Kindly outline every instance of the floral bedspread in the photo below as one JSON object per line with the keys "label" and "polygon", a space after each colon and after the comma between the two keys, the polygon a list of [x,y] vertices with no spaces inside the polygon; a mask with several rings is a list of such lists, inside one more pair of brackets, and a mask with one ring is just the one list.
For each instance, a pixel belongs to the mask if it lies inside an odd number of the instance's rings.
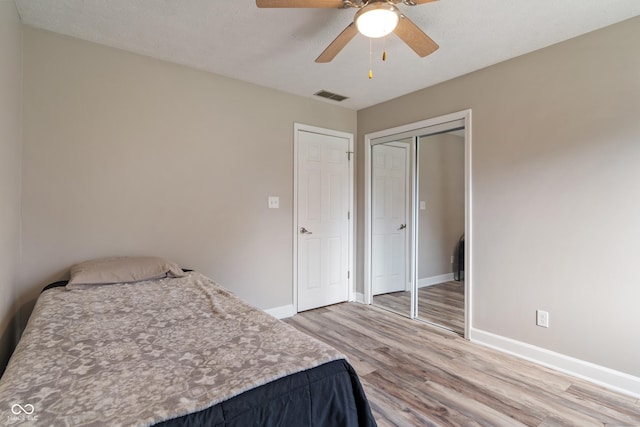
{"label": "floral bedspread", "polygon": [[0,425],[112,425],[148,425],[201,410],[270,381],[344,357],[335,349],[252,307],[202,274],[192,271],[182,278],[172,278],[127,284],[102,285],[92,289],[68,291],[64,287],[47,290],[39,298],[27,327],[0,382]]}

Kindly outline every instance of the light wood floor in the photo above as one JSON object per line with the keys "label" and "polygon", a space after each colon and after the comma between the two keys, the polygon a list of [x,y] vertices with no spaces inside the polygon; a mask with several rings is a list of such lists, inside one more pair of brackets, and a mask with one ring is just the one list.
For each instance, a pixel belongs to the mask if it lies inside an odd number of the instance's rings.
{"label": "light wood floor", "polygon": [[[449,281],[440,284],[424,287],[418,289],[418,316],[419,318],[442,326],[461,335],[464,335],[464,282]],[[374,296],[374,304],[408,316],[410,313],[411,295],[409,291],[397,292]]]}
{"label": "light wood floor", "polygon": [[286,321],[297,328],[335,347],[346,354],[359,375],[379,426],[632,426],[640,426],[640,399],[618,394],[592,384],[469,342],[454,334],[429,325],[411,320],[376,307],[353,303],[344,303],[298,314]]}

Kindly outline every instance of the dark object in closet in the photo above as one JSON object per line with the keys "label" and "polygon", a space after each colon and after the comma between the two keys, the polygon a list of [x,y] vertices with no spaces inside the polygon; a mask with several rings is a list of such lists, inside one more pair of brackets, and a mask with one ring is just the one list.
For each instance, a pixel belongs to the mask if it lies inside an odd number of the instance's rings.
{"label": "dark object in closet", "polygon": [[464,281],[464,270],[465,266],[464,263],[465,255],[464,257],[465,247],[465,236],[463,235],[460,239],[458,243],[457,254],[457,273],[455,277],[455,281]]}

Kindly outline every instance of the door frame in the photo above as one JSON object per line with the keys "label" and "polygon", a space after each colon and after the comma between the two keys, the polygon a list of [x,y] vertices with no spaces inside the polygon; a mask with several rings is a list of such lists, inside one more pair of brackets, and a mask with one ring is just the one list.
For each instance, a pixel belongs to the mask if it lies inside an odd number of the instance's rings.
{"label": "door frame", "polygon": [[355,292],[353,286],[354,282],[356,284],[354,266],[355,252],[354,201],[354,165],[355,161],[354,150],[354,135],[350,133],[294,122],[294,156],[293,221],[292,239],[293,243],[293,304],[294,312],[298,314],[298,230],[299,226],[298,221],[298,194],[299,166],[298,162],[299,150],[299,140],[298,136],[300,131],[308,132],[335,137],[343,138],[348,140],[348,150],[350,158],[348,162],[348,192],[349,196],[348,205],[349,214],[348,221],[348,245],[347,262],[349,275],[347,279],[348,293],[348,301],[354,301]]}
{"label": "door frame", "polygon": [[[472,325],[473,276],[472,251],[473,244],[472,209],[472,152],[471,125],[472,113],[471,109],[465,110],[396,127],[366,134],[364,138],[365,164],[364,217],[364,303],[369,304],[373,303],[371,272],[371,216],[372,210],[371,205],[372,197],[371,172],[372,148],[374,140],[395,135],[411,133],[422,128],[439,125],[458,120],[464,120],[465,144],[465,259],[465,322],[464,335],[465,339],[469,339],[469,335]],[[416,285],[416,269],[413,265],[411,278],[414,290]],[[412,239],[412,246],[411,257],[415,257],[415,239]],[[411,175],[414,180],[415,165],[411,163]],[[415,292],[412,292],[412,308],[415,305]],[[412,222],[415,222],[415,211],[414,213]],[[412,309],[412,317],[414,317],[414,310]]]}

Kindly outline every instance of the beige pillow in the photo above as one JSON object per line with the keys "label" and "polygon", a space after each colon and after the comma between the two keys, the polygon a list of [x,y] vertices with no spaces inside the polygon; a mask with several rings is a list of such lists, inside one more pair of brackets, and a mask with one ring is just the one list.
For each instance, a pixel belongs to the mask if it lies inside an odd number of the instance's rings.
{"label": "beige pillow", "polygon": [[169,277],[182,277],[185,273],[177,264],[159,257],[111,257],[86,261],[72,266],[70,272],[70,279],[67,285],[67,289],[82,289],[96,285],[116,283],[125,283]]}

